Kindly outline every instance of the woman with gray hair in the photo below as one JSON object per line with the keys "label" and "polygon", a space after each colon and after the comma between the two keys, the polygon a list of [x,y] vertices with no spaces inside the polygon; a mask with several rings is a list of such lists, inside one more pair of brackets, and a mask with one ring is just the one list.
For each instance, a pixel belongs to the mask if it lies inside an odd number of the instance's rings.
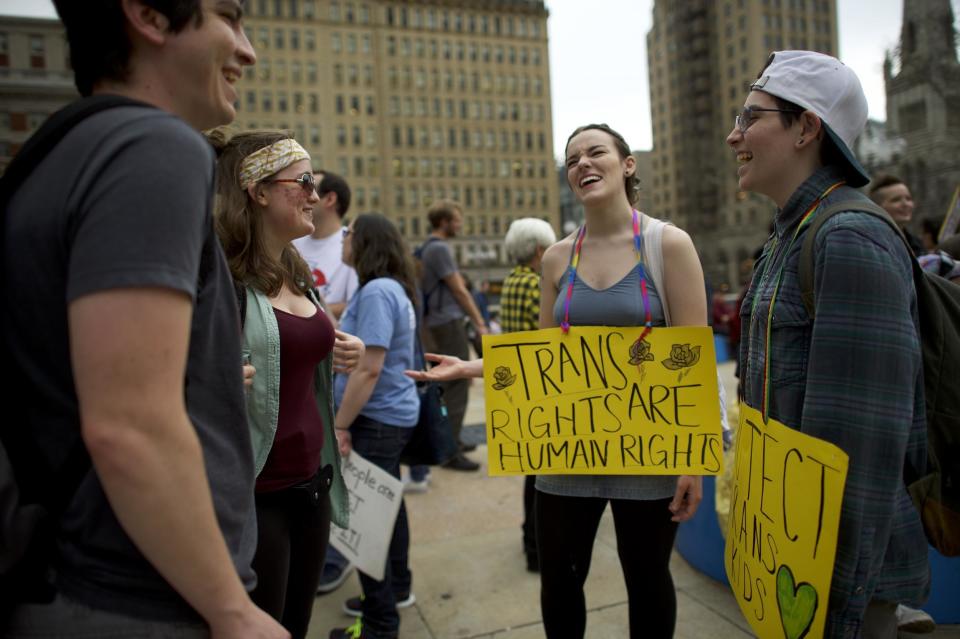
{"label": "woman with gray hair", "polygon": [[[501,316],[503,332],[507,333],[538,329],[540,309],[540,270],[542,257],[548,247],[556,242],[556,236],[550,224],[538,218],[527,217],[516,220],[511,225],[505,237],[505,248],[509,257],[516,265],[504,281],[501,294]],[[539,572],[539,557],[537,549],[534,511],[535,475],[527,475],[525,479],[524,498],[523,544],[528,571]]]}

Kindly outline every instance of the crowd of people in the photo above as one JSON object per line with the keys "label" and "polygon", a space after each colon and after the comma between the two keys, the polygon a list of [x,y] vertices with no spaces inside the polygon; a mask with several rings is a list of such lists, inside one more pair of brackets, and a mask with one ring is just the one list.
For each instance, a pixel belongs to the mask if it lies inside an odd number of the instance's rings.
{"label": "crowd of people", "polygon": [[[13,369],[3,441],[4,489],[19,490],[21,502],[45,507],[47,534],[32,537],[42,587],[0,607],[2,636],[305,637],[316,593],[335,589],[353,568],[328,546],[331,523],[348,526],[349,505],[340,462],[354,451],[399,480],[401,454],[420,418],[416,380],[443,382],[456,453],[444,465],[460,472],[480,469],[461,436],[470,378],[482,375],[482,359],[470,359],[466,320],[481,337],[492,323],[485,289],[470,293],[449,246],[462,227],[464,210],[455,202],[438,201],[427,212],[432,234],[415,254],[387,216],[363,211],[344,225],[351,194],[343,177],[321,170],[289,132],[225,130],[234,116],[235,82],[257,58],[243,28],[239,0],[57,2],[83,104],[108,95],[122,97],[58,133],[58,142],[10,190],[3,231],[3,286],[9,305],[2,324],[4,359]],[[866,120],[866,102],[856,74],[833,57],[802,50],[771,54],[726,139],[737,159],[739,189],[766,195],[776,206],[772,234],[760,254],[738,312],[742,400],[788,426],[838,445],[850,456],[825,636],[895,637],[898,604],[921,607],[931,583],[924,532],[904,486],[904,473],[923,473],[926,439],[919,331],[910,252],[883,221],[852,209],[831,218],[816,233],[815,318],[805,315],[797,273],[801,241],[815,212],[838,202],[857,202],[870,180],[850,149]],[[705,326],[709,322],[704,276],[692,239],[682,229],[637,210],[637,163],[623,137],[604,123],[573,130],[563,150],[568,186],[585,209],[582,226],[558,241],[550,224],[534,217],[513,221],[504,240],[513,268],[501,289],[500,318],[504,332],[575,326]],[[587,623],[584,589],[601,515],[610,506],[627,593],[630,637],[673,637],[678,612],[669,562],[678,525],[694,516],[703,495],[700,476],[545,475],[525,478],[522,542],[529,571],[539,573],[543,629],[548,637],[583,637]],[[331,630],[331,639],[398,637],[401,608],[413,604],[408,515],[401,500],[382,580],[359,572],[363,596],[345,602],[357,624]],[[908,187],[893,177],[874,181],[869,194],[905,228],[913,212]],[[954,240],[937,247],[914,243],[927,268],[950,279],[960,277]],[[407,488],[425,489],[430,468],[413,467]],[[428,371],[415,356],[420,333],[428,346]]]}

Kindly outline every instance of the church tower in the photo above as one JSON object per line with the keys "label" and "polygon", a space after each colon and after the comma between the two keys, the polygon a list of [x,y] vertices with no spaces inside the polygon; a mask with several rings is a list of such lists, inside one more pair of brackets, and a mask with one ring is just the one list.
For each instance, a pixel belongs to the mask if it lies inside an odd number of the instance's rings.
{"label": "church tower", "polygon": [[887,136],[905,139],[906,150],[900,161],[899,176],[908,184],[916,200],[915,227],[924,217],[938,218],[944,214],[960,181],[960,64],[957,57],[957,37],[950,0],[905,0],[903,4],[903,21],[898,51],[887,56],[884,66],[887,107]]}

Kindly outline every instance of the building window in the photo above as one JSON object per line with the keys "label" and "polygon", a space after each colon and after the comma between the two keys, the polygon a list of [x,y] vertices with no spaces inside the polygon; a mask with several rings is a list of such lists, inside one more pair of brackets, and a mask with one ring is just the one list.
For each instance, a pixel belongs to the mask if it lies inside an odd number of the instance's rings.
{"label": "building window", "polygon": [[46,65],[45,62],[45,43],[42,35],[29,35],[30,69],[44,69]]}
{"label": "building window", "polygon": [[305,38],[304,38],[306,50],[310,51],[314,51],[316,46],[315,35],[313,30],[308,29],[305,33]]}
{"label": "building window", "polygon": [[0,67],[9,67],[9,52],[8,35],[4,32],[0,32]]}
{"label": "building window", "polygon": [[342,49],[342,41],[341,37],[339,33],[335,33],[331,35],[331,48],[334,53],[340,53]]}
{"label": "building window", "polygon": [[330,3],[329,10],[329,16],[331,21],[340,21],[341,18],[339,1],[334,1]]}
{"label": "building window", "polygon": [[274,36],[274,40],[275,48],[279,50],[284,48],[285,42],[285,37],[283,29],[279,28],[275,30]]}
{"label": "building window", "polygon": [[293,50],[299,50],[299,31],[295,29],[291,29],[290,34],[290,48]]}

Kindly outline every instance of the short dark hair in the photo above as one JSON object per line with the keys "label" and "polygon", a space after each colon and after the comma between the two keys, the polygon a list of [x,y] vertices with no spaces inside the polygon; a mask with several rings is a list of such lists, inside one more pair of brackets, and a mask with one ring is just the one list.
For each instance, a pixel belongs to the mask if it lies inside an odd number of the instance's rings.
{"label": "short dark hair", "polygon": [[321,197],[331,192],[335,193],[337,197],[337,213],[341,219],[345,216],[349,208],[351,201],[351,191],[347,183],[344,178],[337,174],[321,170],[314,172],[321,174],[322,178],[317,186],[318,195]]}
{"label": "short dark hair", "polygon": [[921,229],[923,233],[928,233],[935,239],[938,235],[943,224],[944,219],[941,215],[940,217],[926,217],[921,220]]}
{"label": "short dark hair", "polygon": [[[87,0],[80,2],[73,0],[53,0],[58,14],[65,28],[70,52],[70,60],[74,73],[76,86],[81,95],[89,96],[97,82],[107,79],[122,81],[127,79],[132,45],[127,32],[126,21],[120,0]],[[192,21],[198,27],[203,21],[202,0],[140,0],[169,19],[169,33],[179,33]]]}
{"label": "short dark hair", "polygon": [[[774,101],[778,109],[784,110],[778,114],[784,128],[788,128],[800,119],[802,113],[809,110],[797,104],[774,95],[768,93]],[[823,166],[837,166],[846,168],[849,164],[841,151],[835,145],[829,136],[825,134],[820,149],[820,161]],[[827,127],[826,123],[818,116],[821,121],[821,127]]]}
{"label": "short dark hair", "polygon": [[459,203],[451,200],[438,200],[429,208],[427,216],[432,229],[437,229],[446,221],[453,218],[455,210],[462,213],[462,208]]}
{"label": "short dark hair", "polygon": [[900,184],[906,184],[899,178],[890,174],[882,174],[878,176],[871,182],[868,194],[871,199],[878,204],[881,204],[878,191],[888,187]]}
{"label": "short dark hair", "polygon": [[[565,146],[565,151],[572,139],[577,135],[588,130],[598,130],[606,133],[613,138],[615,146],[622,160],[632,155],[630,148],[621,134],[614,130],[608,125],[604,123],[595,123],[581,126],[574,130],[570,135]],[[640,179],[635,169],[632,174],[624,177],[624,186],[628,202],[635,207],[639,199],[640,185]]]}

